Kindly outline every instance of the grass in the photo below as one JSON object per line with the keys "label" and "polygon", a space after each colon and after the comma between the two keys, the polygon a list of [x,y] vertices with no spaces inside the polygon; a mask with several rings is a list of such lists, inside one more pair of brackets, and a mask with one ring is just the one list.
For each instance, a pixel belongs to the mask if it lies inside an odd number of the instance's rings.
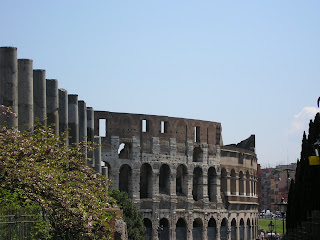
{"label": "grass", "polygon": [[[283,223],[282,219],[276,219],[278,220],[272,219],[273,224],[275,225],[275,229],[272,231],[275,232],[275,231],[281,235],[283,234]],[[258,224],[260,229],[265,229],[263,230],[269,231],[269,230],[268,224],[270,224],[271,219],[258,219]],[[286,230],[286,222],[284,222],[285,226],[285,232]]]}

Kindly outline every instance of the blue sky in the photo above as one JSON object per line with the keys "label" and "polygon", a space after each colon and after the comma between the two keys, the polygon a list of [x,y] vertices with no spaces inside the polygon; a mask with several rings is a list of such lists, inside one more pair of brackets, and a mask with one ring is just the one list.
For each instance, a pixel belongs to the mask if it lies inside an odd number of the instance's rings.
{"label": "blue sky", "polygon": [[2,0],[0,11],[0,46],[14,46],[18,48],[18,58],[29,58],[34,60],[34,68],[46,69],[48,78],[55,78],[59,80],[59,87],[67,89],[69,93],[76,94],[96,110],[150,114],[197,119],[221,122],[224,144],[236,143],[248,137],[252,134],[256,134],[256,151],[259,161],[264,167],[295,162],[299,156],[303,130],[307,130],[308,121],[317,113],[316,101],[319,96],[320,62],[320,1],[283,0],[241,1],[183,1],[179,0],[145,1],[58,1],[6,1]]}

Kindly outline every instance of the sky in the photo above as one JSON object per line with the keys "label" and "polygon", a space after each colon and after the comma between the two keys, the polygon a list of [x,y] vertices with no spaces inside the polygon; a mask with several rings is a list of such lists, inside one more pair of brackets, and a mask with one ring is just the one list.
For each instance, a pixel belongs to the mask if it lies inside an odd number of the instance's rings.
{"label": "sky", "polygon": [[300,155],[302,134],[308,130],[308,124],[318,111],[317,100],[320,95],[319,81],[320,77],[320,1],[282,0],[228,0],[224,1],[206,0],[163,0],[159,1],[141,0],[66,1],[14,0],[10,1],[0,0],[0,46],[13,46],[18,48],[18,58],[33,59],[34,69],[46,69],[47,79],[59,79],[59,88],[66,88],[69,94],[78,94],[80,99],[96,110],[170,116],[219,122],[222,124],[222,135],[224,144],[237,143],[255,133],[256,138],[256,153],[261,167],[269,167],[296,162]]}

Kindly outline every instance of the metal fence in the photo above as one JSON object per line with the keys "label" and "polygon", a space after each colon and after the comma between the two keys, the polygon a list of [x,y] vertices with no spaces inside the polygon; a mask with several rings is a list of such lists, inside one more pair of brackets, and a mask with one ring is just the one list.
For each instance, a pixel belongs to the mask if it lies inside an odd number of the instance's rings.
{"label": "metal fence", "polygon": [[39,216],[41,219],[41,211],[35,211],[23,209],[22,208],[17,210],[8,210],[4,212],[2,210],[0,213],[0,240],[29,240],[36,239],[36,232],[38,231],[37,227],[41,227],[37,224],[40,222]]}

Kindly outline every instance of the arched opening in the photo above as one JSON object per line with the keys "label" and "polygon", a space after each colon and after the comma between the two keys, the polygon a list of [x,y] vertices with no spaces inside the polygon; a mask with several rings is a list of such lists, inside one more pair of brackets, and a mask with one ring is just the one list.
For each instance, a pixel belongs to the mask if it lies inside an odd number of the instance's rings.
{"label": "arched opening", "polygon": [[210,167],[208,171],[208,191],[209,201],[212,202],[216,202],[217,200],[217,183],[216,185],[217,179],[217,175],[216,171],[214,167]]}
{"label": "arched opening", "polygon": [[162,240],[169,240],[169,223],[167,219],[166,218],[162,218],[160,221],[158,230],[159,232],[158,231],[159,239]]}
{"label": "arched opening", "polygon": [[119,176],[119,190],[122,191],[127,192],[130,198],[131,196],[132,185],[131,174],[131,167],[128,165],[125,164],[120,167]]}
{"label": "arched opening", "polygon": [[240,171],[239,176],[239,195],[244,195],[244,178],[243,173],[244,172]]}
{"label": "arched opening", "polygon": [[193,230],[192,232],[193,236],[193,240],[202,240],[202,230],[203,226],[202,221],[200,218],[198,218],[194,220],[193,225]]}
{"label": "arched opening", "polygon": [[230,188],[231,192],[231,195],[236,195],[236,174],[234,169],[232,169],[231,172],[230,176],[231,176],[230,187],[231,189]]}
{"label": "arched opening", "polygon": [[193,193],[193,198],[196,202],[197,201],[203,198],[203,173],[201,168],[200,167],[196,167],[193,172],[193,190],[192,195]]}
{"label": "arched opening", "polygon": [[246,228],[247,232],[246,230],[247,234],[247,240],[251,240],[251,232],[250,219],[247,219],[247,230]]}
{"label": "arched opening", "polygon": [[239,228],[240,236],[240,240],[244,240],[244,221],[241,217],[240,222],[240,228],[239,226],[240,230]]}
{"label": "arched opening", "polygon": [[149,218],[144,218],[143,223],[144,221],[144,225],[146,229],[145,235],[147,240],[152,240],[152,224],[151,220],[147,219]]}
{"label": "arched opening", "polygon": [[176,240],[186,240],[187,238],[187,232],[186,223],[184,219],[180,218],[179,218],[176,224]]}
{"label": "arched opening", "polygon": [[161,194],[165,194],[170,195],[170,169],[168,165],[167,164],[163,164],[160,169],[159,182],[159,191]]}
{"label": "arched opening", "polygon": [[119,146],[118,151],[118,155],[120,159],[128,159],[132,158],[132,144],[130,143],[121,143]]}
{"label": "arched opening", "polygon": [[177,169],[176,182],[176,194],[182,196],[187,196],[187,170],[186,166],[182,165],[179,165]]}
{"label": "arched opening", "polygon": [[237,230],[236,221],[234,217],[231,223],[231,240],[237,240]]}
{"label": "arched opening", "polygon": [[147,163],[145,163],[141,166],[140,171],[140,198],[152,198],[152,170],[151,166]]}
{"label": "arched opening", "polygon": [[223,240],[227,240],[227,220],[228,219],[224,218],[221,223],[220,230],[220,239]]}
{"label": "arched opening", "polygon": [[208,223],[207,233],[208,237],[208,240],[216,240],[217,231],[216,226],[216,222],[214,218],[211,218]]}
{"label": "arched opening", "polygon": [[222,168],[221,171],[221,192],[225,194],[223,195],[227,195],[227,173],[225,168]]}
{"label": "arched opening", "polygon": [[193,151],[193,162],[202,162],[203,160],[203,149],[202,151],[201,147],[195,147]]}
{"label": "arched opening", "polygon": [[252,228],[251,226],[252,231],[252,235],[254,239],[256,235],[255,230],[255,226],[253,218],[252,221],[252,226],[251,224]]}
{"label": "arched opening", "polygon": [[250,176],[248,170],[246,173],[246,195],[249,196],[250,196]]}

